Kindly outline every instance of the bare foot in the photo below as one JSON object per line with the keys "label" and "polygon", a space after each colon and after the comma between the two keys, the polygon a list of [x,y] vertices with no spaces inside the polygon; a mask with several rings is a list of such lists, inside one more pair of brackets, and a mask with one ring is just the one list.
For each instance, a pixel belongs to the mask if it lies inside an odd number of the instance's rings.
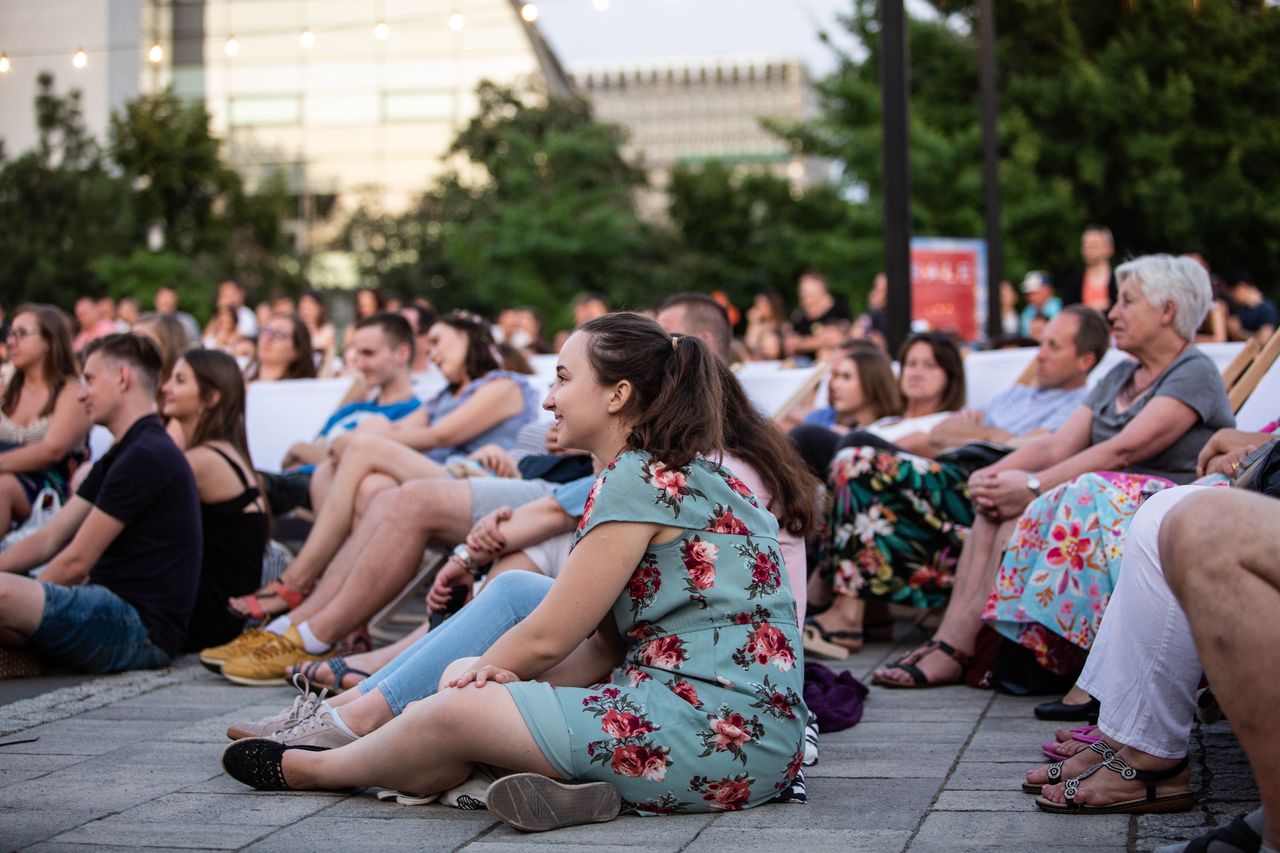
{"label": "bare foot", "polygon": [[[926,643],[900,659],[897,663],[913,666],[923,674],[928,685],[943,685],[957,683],[964,671],[960,662],[937,646]],[[911,673],[898,666],[890,664],[876,669],[873,674],[873,681],[912,686],[914,682]]]}
{"label": "bare foot", "polygon": [[[1148,782],[1140,780],[1125,780],[1119,773],[1103,768],[1081,782],[1079,789],[1073,799],[1075,803],[1083,805],[1103,806],[1143,799],[1146,795]],[[1136,770],[1155,771],[1168,770],[1178,764],[1179,760],[1158,758],[1131,748],[1125,747],[1118,752],[1119,757]],[[1177,776],[1155,783],[1157,797],[1182,793],[1189,791],[1190,768],[1186,767]],[[1065,804],[1066,800],[1064,784],[1046,785],[1043,792],[1044,797],[1054,803]],[[1064,778],[1072,778],[1080,773],[1068,773],[1064,767]]]}
{"label": "bare foot", "polygon": [[344,675],[341,685],[333,685],[333,672],[327,663],[319,662],[314,665],[300,664],[290,666],[285,673],[289,679],[296,673],[305,670],[312,685],[316,687],[328,687],[335,693],[355,687],[367,677],[359,672],[372,674],[392,660],[397,653],[390,646],[368,652],[345,656],[345,660],[349,669]]}
{"label": "bare foot", "polygon": [[[1094,765],[1101,763],[1102,757],[1099,753],[1082,744],[1082,749],[1062,761],[1061,779],[1069,779],[1078,776]],[[1034,768],[1026,772],[1026,783],[1033,785],[1048,785],[1052,784],[1049,778],[1049,765]],[[1118,749],[1123,746],[1103,738],[1102,742],[1113,749]]]}
{"label": "bare foot", "polygon": [[1061,759],[1065,759],[1075,755],[1081,751],[1089,749],[1089,744],[1084,743],[1076,740],[1067,740],[1054,745],[1053,750],[1058,753]]}

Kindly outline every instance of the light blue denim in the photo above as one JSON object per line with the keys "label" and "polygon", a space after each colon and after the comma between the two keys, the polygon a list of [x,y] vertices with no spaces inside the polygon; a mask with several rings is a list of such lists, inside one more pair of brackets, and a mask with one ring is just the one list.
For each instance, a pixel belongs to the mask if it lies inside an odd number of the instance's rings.
{"label": "light blue denim", "polygon": [[499,575],[486,585],[479,595],[441,625],[428,633],[369,678],[358,684],[361,694],[367,694],[376,688],[380,690],[394,715],[399,715],[410,702],[422,699],[437,692],[440,680],[447,666],[458,659],[482,655],[498,638],[533,612],[549,591],[555,580],[543,575],[524,571],[509,571]]}

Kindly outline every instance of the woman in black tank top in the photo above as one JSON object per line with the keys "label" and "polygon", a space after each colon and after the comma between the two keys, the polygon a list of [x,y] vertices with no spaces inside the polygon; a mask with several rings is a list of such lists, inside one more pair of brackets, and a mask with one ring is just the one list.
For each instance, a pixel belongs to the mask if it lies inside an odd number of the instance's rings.
{"label": "woman in black tank top", "polygon": [[227,642],[243,630],[243,620],[226,609],[227,598],[252,593],[260,584],[263,554],[268,537],[269,523],[259,487],[251,478],[253,471],[244,428],[245,393],[243,379],[234,358],[219,351],[192,349],[176,362],[170,380],[163,386],[164,414],[179,423],[186,438],[187,452],[200,495],[204,545],[201,579],[187,634],[185,650],[197,650]]}

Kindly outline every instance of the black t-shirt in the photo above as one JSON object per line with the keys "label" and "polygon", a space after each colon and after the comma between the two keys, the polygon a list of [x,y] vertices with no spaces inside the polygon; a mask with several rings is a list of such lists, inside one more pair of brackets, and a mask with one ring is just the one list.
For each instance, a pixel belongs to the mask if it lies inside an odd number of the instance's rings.
{"label": "black t-shirt", "polygon": [[1237,315],[1244,330],[1251,332],[1255,332],[1265,326],[1276,326],[1278,322],[1278,314],[1276,305],[1266,298],[1255,307],[1242,307],[1237,310]]}
{"label": "black t-shirt", "polygon": [[791,319],[791,324],[796,333],[803,336],[810,336],[816,333],[816,327],[823,325],[842,321],[851,324],[853,317],[847,302],[841,296],[833,296],[834,301],[832,307],[818,318],[807,318],[801,310],[796,310]]}
{"label": "black t-shirt", "polygon": [[92,468],[77,494],[125,525],[91,570],[88,582],[104,586],[134,606],[154,643],[171,656],[177,656],[182,647],[200,579],[202,540],[199,500],[194,477],[182,451],[172,441],[155,415],[138,419]]}

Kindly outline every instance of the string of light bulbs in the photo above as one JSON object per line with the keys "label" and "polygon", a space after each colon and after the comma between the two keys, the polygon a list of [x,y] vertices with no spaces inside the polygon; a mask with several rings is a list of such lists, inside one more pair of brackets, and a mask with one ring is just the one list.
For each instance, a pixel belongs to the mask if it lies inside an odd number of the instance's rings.
{"label": "string of light bulbs", "polygon": [[[297,31],[276,28],[230,33],[223,42],[223,52],[228,59],[235,59],[241,52],[240,38],[285,35]],[[317,33],[345,32],[362,29],[368,26],[367,22],[355,22],[348,24],[334,25],[319,29],[305,27],[298,34],[298,45],[305,50],[313,49],[317,43]],[[90,54],[101,54],[137,50],[136,44],[93,47],[77,46],[71,57],[72,67],[80,71],[88,66]],[[375,40],[386,42],[392,37],[392,23],[400,26],[430,23],[438,18],[413,17],[397,19],[380,19],[373,24],[372,33]],[[26,57],[49,56],[49,52],[27,50],[11,53],[0,51],[0,74],[9,73],[13,67],[13,60]],[[449,30],[455,33],[461,33],[469,23],[468,18],[456,7],[444,20]],[[531,1],[519,3],[519,15],[524,22],[531,25],[537,22],[540,16],[539,4]],[[152,42],[146,52],[146,60],[155,66],[164,61],[165,49],[159,40]],[[591,0],[592,8],[599,13],[608,12],[613,0]],[[187,36],[172,35],[168,40],[172,42],[187,39],[206,40],[208,36],[203,29],[199,35]]]}

